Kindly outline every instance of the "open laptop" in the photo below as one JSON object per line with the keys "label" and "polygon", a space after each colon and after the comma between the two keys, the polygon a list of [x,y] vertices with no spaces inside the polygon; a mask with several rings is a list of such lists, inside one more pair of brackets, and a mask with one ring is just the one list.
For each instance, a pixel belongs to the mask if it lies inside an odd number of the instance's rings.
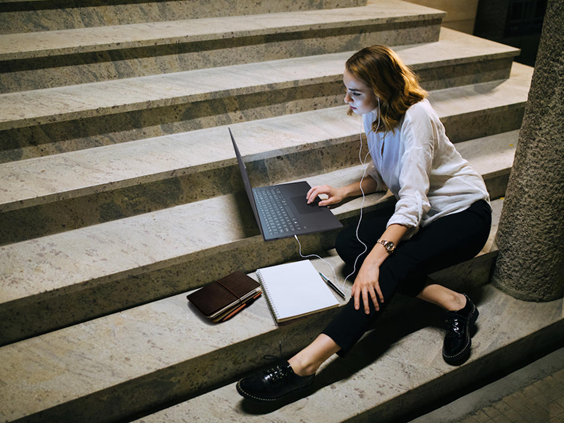
{"label": "open laptop", "polygon": [[264,239],[266,241],[341,228],[343,226],[328,208],[318,206],[319,198],[307,205],[306,195],[311,187],[307,182],[296,182],[256,188],[251,187],[246,168],[232,133],[229,128],[230,135],[234,147],[242,178],[254,214]]}

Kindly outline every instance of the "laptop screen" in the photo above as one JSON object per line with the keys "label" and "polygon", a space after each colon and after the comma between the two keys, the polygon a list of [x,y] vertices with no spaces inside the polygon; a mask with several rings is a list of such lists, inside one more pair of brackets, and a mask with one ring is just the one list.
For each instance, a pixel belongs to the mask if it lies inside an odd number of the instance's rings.
{"label": "laptop screen", "polygon": [[230,128],[228,128],[234,148],[246,192],[248,196],[256,221],[260,225],[258,225],[262,235],[264,236],[262,226],[259,222],[260,222],[257,209],[250,182],[247,172],[246,167],[243,161],[237,145],[235,141],[232,133]]}

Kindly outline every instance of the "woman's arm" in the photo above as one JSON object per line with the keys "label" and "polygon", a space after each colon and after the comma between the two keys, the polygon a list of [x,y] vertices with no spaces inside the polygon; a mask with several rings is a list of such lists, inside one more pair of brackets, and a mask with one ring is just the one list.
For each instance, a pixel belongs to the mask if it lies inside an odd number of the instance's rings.
{"label": "woman's arm", "polygon": [[[358,273],[352,288],[351,294],[354,298],[354,305],[356,310],[359,310],[361,297],[366,315],[370,313],[369,302],[371,299],[377,312],[380,308],[379,304],[384,302],[384,298],[379,285],[379,267],[390,255],[382,244],[376,244],[366,258]],[[398,224],[391,224],[382,235],[380,239],[393,242],[396,248],[408,228]]]}
{"label": "woman's arm", "polygon": [[[346,198],[354,196],[358,196],[362,194],[359,182],[355,182],[344,187],[336,188],[326,185],[312,187],[308,192],[306,196],[308,204],[315,200],[318,195],[323,194],[328,196],[327,200],[320,201],[319,206],[325,206],[339,203]],[[375,192],[378,186],[377,182],[370,176],[369,176],[362,179],[362,189],[365,194]]]}

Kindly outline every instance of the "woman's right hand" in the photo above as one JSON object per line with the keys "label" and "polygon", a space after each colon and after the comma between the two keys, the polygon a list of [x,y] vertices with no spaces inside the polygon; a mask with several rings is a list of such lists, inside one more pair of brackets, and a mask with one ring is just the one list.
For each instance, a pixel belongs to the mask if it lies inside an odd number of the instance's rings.
{"label": "woman's right hand", "polygon": [[339,188],[335,188],[328,185],[323,185],[321,186],[315,186],[311,188],[308,192],[306,196],[308,205],[309,204],[314,201],[317,196],[324,194],[328,196],[328,198],[319,202],[319,206],[326,206],[340,203],[342,201],[346,198],[344,187]]}

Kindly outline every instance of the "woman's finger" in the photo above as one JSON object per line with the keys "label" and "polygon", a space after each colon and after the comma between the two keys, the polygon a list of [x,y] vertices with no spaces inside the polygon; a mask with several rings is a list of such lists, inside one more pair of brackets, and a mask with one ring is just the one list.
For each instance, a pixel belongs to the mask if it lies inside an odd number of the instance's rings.
{"label": "woman's finger", "polygon": [[369,289],[370,296],[374,305],[375,310],[378,311],[379,311],[379,304],[376,295],[376,293],[372,287],[371,287],[370,291]]}
{"label": "woman's finger", "polygon": [[306,198],[310,198],[309,197],[313,191],[316,187],[312,187],[311,189],[310,187],[310,191],[309,189],[306,195]]}
{"label": "woman's finger", "polygon": [[321,194],[325,194],[329,191],[328,190],[326,186],[318,186],[314,187],[308,192],[307,199],[308,204],[312,202],[315,198]]}
{"label": "woman's finger", "polygon": [[354,300],[354,304],[355,310],[359,310],[360,304],[360,295],[358,287],[359,286],[355,284],[355,286],[353,286],[353,288],[354,294],[353,292]]}
{"label": "woman's finger", "polygon": [[380,303],[384,303],[384,297],[382,293],[381,289],[379,285],[379,283],[376,283],[375,287],[378,295],[379,301]]}
{"label": "woman's finger", "polygon": [[323,200],[318,203],[319,206],[327,206],[332,204],[336,202],[330,199],[332,198],[328,198],[328,199]]}
{"label": "woman's finger", "polygon": [[364,310],[366,314],[370,314],[369,297],[368,291],[367,288],[363,288],[362,292],[362,296],[364,308]]}

